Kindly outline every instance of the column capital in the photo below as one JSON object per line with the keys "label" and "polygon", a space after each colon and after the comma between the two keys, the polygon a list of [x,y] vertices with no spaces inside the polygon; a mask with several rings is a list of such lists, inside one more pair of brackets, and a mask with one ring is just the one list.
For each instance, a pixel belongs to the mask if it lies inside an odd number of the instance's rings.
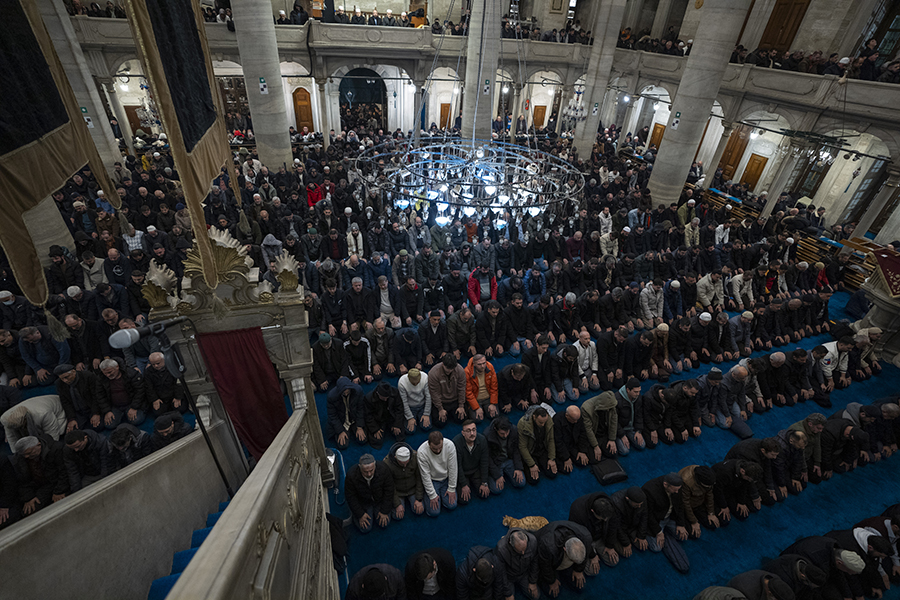
{"label": "column capital", "polygon": [[894,187],[900,187],[900,165],[890,165],[887,169],[888,178],[884,185]]}

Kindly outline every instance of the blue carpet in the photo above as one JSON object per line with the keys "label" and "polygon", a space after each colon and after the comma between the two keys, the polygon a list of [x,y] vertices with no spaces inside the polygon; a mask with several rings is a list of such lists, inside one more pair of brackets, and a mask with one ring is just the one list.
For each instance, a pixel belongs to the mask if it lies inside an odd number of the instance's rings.
{"label": "blue carpet", "polygon": [[[563,588],[560,598],[690,598],[707,585],[723,585],[735,574],[759,567],[765,558],[774,557],[798,538],[850,527],[861,519],[879,514],[888,506],[900,501],[900,456],[829,480],[781,503],[714,532],[704,530],[700,539],[683,543],[691,562],[691,571],[684,576],[676,572],[661,554],[640,551],[614,568],[602,567],[598,577],[589,577],[582,593]],[[389,528],[362,535],[350,526],[349,575],[368,564],[386,562],[403,570],[408,556],[430,546],[443,546],[460,562],[472,545],[494,546],[506,530],[501,521],[506,514],[518,518],[537,514],[550,520],[565,519],[573,499],[601,488],[586,469],[576,469],[572,474],[521,489],[508,488],[501,496],[473,500],[471,504],[433,519],[423,516],[390,523]],[[704,427],[701,437],[683,444],[636,452],[620,460],[630,477],[626,483],[602,488],[608,493],[693,464],[712,464],[720,460],[739,439],[726,430]],[[852,401],[868,402],[900,391],[900,370],[888,365],[882,376],[832,394],[833,408],[827,410],[826,417]],[[749,422],[757,437],[771,436],[812,412],[822,411],[811,402],[752,416]],[[354,465],[362,453],[370,452],[379,460],[390,450],[390,440],[378,451],[355,444],[342,453],[345,466]],[[831,298],[831,318],[840,319],[849,294],[840,293]],[[349,514],[343,498],[330,492],[331,512],[345,519]],[[326,394],[315,394],[321,422],[326,418]],[[821,336],[798,344],[805,349],[830,340],[830,336]],[[416,449],[428,436],[418,432],[406,441]],[[448,425],[442,432],[450,439],[460,431],[459,425]],[[709,370],[708,365],[672,380],[698,376]],[[497,370],[514,361],[508,357],[492,361]],[[897,588],[885,593],[885,598],[900,598]],[[511,415],[514,422],[523,414],[515,410]],[[363,386],[366,393],[375,385]]]}

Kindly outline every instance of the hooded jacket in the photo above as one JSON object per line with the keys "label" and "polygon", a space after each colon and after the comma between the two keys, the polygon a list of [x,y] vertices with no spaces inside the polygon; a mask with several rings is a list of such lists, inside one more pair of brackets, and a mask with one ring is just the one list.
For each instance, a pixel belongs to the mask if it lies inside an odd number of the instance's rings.
{"label": "hooded jacket", "polygon": [[[337,437],[341,432],[350,435],[355,427],[364,427],[364,402],[362,388],[358,385],[353,383],[349,378],[343,376],[338,379],[334,388],[329,391],[327,398],[327,437]],[[349,391],[350,395],[346,403],[343,398],[344,391]]]}
{"label": "hooded jacket", "polygon": [[581,407],[587,437],[592,449],[610,441],[615,441],[618,428],[618,413],[616,409],[618,403],[614,392],[607,391],[584,401]]}

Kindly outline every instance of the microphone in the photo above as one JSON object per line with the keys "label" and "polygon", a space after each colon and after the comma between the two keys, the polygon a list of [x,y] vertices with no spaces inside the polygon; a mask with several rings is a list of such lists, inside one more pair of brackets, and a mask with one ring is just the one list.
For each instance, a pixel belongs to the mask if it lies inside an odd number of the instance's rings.
{"label": "microphone", "polygon": [[141,339],[161,332],[169,327],[184,322],[188,318],[184,316],[178,317],[157,322],[141,327],[130,329],[120,329],[109,336],[109,343],[112,348],[121,349],[129,348]]}

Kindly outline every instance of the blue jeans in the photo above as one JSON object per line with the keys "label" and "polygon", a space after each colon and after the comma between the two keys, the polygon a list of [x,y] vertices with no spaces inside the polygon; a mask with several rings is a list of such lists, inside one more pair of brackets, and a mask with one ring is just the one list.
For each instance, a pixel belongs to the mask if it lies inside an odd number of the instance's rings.
{"label": "blue jeans", "polygon": [[144,411],[137,409],[135,417],[133,420],[127,418],[128,409],[121,410],[116,408],[110,408],[114,416],[114,421],[105,427],[109,430],[114,429],[123,422],[127,422],[132,425],[138,426],[144,422],[146,418]]}
{"label": "blue jeans", "polygon": [[[397,517],[397,506],[391,513],[392,520],[400,520],[410,514],[416,514],[421,515],[421,512],[417,513],[414,508],[414,504],[416,500],[415,494],[409,496],[400,498],[400,506],[404,506],[404,517]],[[427,499],[423,501],[423,505],[427,505]]]}
{"label": "blue jeans", "polygon": [[[562,381],[565,393],[565,397],[566,401],[571,402],[577,401],[574,391],[572,381],[571,379],[563,379]],[[558,390],[553,383],[550,387],[554,403],[562,404],[565,402],[558,399],[559,390]]]}
{"label": "blue jeans", "polygon": [[[525,486],[526,482],[524,476],[524,471],[521,482],[516,482],[514,475],[515,467],[512,459],[507,459],[500,467],[504,481],[504,489],[511,485],[516,488],[521,488]],[[488,477],[488,486],[492,494],[496,495],[501,494],[503,490],[499,489],[495,479]]]}
{"label": "blue jeans", "polygon": [[512,344],[507,351],[510,356],[517,357],[521,355],[524,351],[525,347],[526,338],[521,337],[517,337],[517,341],[519,344],[519,349],[515,350]]}
{"label": "blue jeans", "polygon": [[[451,502],[448,495],[449,479],[438,481],[432,479],[432,482],[434,489],[441,501],[441,505],[448,510],[454,510],[457,506],[458,497]],[[433,510],[431,506],[431,499],[426,497],[424,501],[425,505],[425,511],[428,516],[435,517],[439,515],[440,511],[440,505],[437,510]]]}
{"label": "blue jeans", "polygon": [[731,404],[729,408],[732,421],[730,428],[725,425],[726,415],[722,414],[721,410],[716,410],[716,425],[724,429],[730,429],[736,435],[742,439],[747,439],[753,436],[753,431],[741,417],[740,410],[736,402]]}
{"label": "blue jeans", "polygon": [[639,450],[643,450],[647,447],[645,440],[640,443],[636,442],[633,431],[628,431],[624,434],[628,439],[630,446],[627,448],[620,437],[616,441],[617,453],[621,456],[626,456],[630,453],[630,449],[633,448]]}
{"label": "blue jeans", "polygon": [[[431,426],[427,427],[428,428],[422,426],[421,420],[425,413],[425,407],[426,405],[424,401],[422,404],[417,407],[409,407],[414,419],[416,420],[416,426],[424,431],[427,431],[431,429]],[[409,429],[408,425],[405,427],[408,433],[414,433],[415,427],[411,430]],[[431,416],[429,413],[429,419]]]}
{"label": "blue jeans", "polygon": [[373,528],[377,520],[375,511],[373,506],[366,509],[366,513],[369,517],[369,523],[365,528],[361,525],[359,520],[354,517],[353,522],[359,531],[361,533],[365,534],[370,532]]}

